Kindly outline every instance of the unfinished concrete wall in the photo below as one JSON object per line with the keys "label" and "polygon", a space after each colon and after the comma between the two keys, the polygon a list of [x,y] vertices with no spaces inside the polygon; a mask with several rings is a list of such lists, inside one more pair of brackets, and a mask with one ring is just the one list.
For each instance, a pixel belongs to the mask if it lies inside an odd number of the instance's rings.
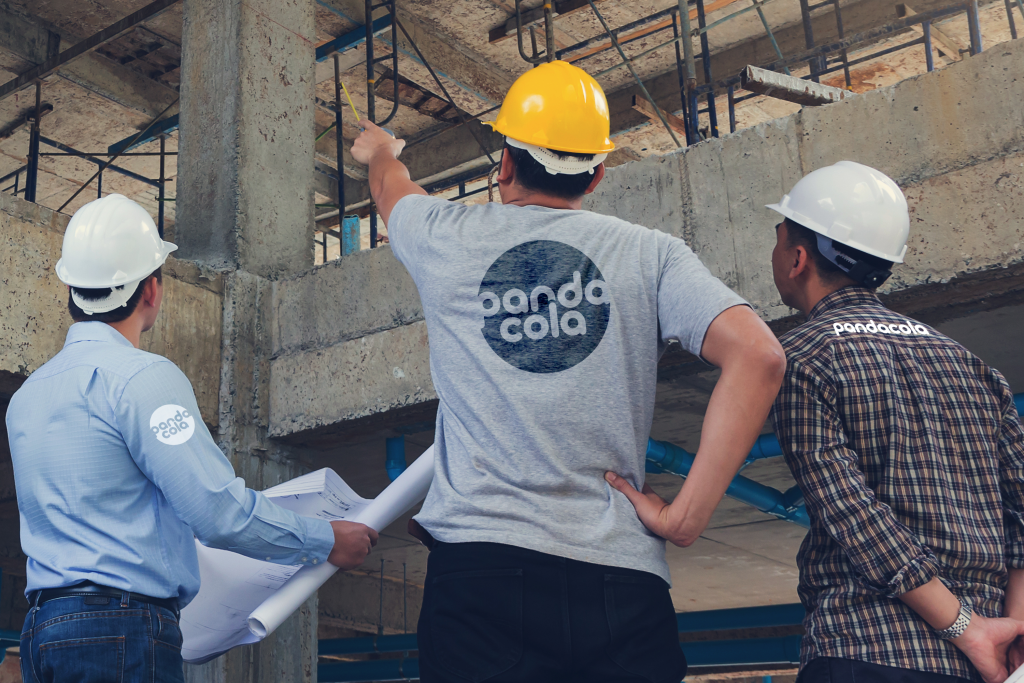
{"label": "unfinished concrete wall", "polygon": [[[793,323],[793,311],[782,304],[773,285],[770,262],[777,216],[763,205],[777,201],[807,172],[842,159],[853,159],[886,171],[906,190],[913,220],[908,259],[882,291],[893,307],[937,324],[967,307],[1004,305],[1024,291],[1024,75],[1024,39],[1004,44],[952,67],[824,107],[816,107],[683,150],[610,169],[600,188],[584,207],[683,237],[713,272],[752,303],[763,318],[780,330]],[[275,285],[275,336],[272,366],[270,433],[303,443],[425,418],[437,403],[430,380],[426,333],[414,286],[387,248],[344,258]],[[684,374],[701,369],[678,353],[663,358],[662,375],[669,376],[672,366],[685,366]]]}

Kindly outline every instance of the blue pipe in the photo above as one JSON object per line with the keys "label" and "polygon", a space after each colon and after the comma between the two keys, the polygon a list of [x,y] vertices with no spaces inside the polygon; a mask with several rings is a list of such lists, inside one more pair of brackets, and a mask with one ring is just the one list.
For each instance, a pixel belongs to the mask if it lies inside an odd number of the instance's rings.
{"label": "blue pipe", "polygon": [[1019,393],[1014,396],[1014,402],[1019,416],[1024,417],[1024,393]]}
{"label": "blue pipe", "polygon": [[400,436],[386,439],[386,459],[385,466],[389,479],[393,481],[404,472],[407,466],[405,452],[405,447],[404,436]]}
{"label": "blue pipe", "polygon": [[746,462],[750,463],[759,459],[777,457],[783,455],[782,449],[777,437],[773,434],[760,435],[747,457]]}
{"label": "blue pipe", "polygon": [[[686,642],[679,644],[685,653],[689,666],[716,666],[766,664],[799,663],[801,635],[779,637]],[[417,679],[419,675],[418,658],[404,658],[398,659],[382,659],[350,662],[324,663],[318,665],[318,680],[322,683],[350,683],[374,681],[400,681]],[[319,655],[327,654],[324,649],[324,641],[320,641]],[[380,640],[403,637],[399,636],[383,636]],[[350,640],[367,641],[365,637]],[[407,637],[415,639],[415,634]]]}
{"label": "blue pipe", "polygon": [[[737,474],[733,479],[726,492],[728,496],[753,506],[762,511],[783,520],[792,522],[809,529],[809,518],[804,507],[788,507],[786,494]],[[669,443],[648,439],[647,461],[663,471],[686,477],[694,463],[694,455],[679,447]]]}
{"label": "blue pipe", "polygon": [[377,636],[330,639],[319,639],[318,644],[318,655],[343,655],[418,651],[417,634],[403,634],[401,635]]}
{"label": "blue pipe", "polygon": [[799,603],[786,604],[677,613],[677,628],[680,633],[684,633],[777,627],[801,625],[806,614],[804,607]]}

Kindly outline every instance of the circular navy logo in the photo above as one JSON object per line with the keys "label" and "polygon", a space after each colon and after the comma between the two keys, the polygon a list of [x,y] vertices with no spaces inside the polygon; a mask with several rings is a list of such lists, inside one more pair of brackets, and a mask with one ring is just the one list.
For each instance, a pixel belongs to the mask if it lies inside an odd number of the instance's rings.
{"label": "circular navy logo", "polygon": [[524,243],[508,250],[494,261],[482,280],[478,296],[484,338],[495,353],[512,366],[533,373],[559,372],[573,367],[589,356],[600,343],[608,326],[611,295],[597,265],[581,251],[561,242],[541,240]]}

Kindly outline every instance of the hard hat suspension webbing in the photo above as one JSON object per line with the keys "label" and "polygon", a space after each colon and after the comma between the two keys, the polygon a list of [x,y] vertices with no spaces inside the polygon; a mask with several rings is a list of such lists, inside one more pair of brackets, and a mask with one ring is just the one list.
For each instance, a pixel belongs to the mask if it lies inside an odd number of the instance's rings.
{"label": "hard hat suspension webbing", "polygon": [[876,288],[885,282],[891,275],[891,269],[879,266],[869,262],[865,259],[857,259],[850,255],[837,249],[834,240],[816,232],[818,251],[828,260],[835,265],[857,283],[872,289]]}

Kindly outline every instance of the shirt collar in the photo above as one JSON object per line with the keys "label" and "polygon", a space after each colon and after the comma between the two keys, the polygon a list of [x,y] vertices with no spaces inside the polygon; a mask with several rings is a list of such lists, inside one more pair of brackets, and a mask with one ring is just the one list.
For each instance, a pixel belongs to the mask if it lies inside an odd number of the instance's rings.
{"label": "shirt collar", "polygon": [[106,323],[91,321],[74,323],[69,329],[64,346],[83,341],[98,341],[112,343],[132,347],[132,343],[114,328]]}
{"label": "shirt collar", "polygon": [[882,306],[881,302],[873,291],[856,285],[848,285],[822,298],[812,309],[807,318],[808,322],[822,315],[829,310],[857,305],[873,305]]}

